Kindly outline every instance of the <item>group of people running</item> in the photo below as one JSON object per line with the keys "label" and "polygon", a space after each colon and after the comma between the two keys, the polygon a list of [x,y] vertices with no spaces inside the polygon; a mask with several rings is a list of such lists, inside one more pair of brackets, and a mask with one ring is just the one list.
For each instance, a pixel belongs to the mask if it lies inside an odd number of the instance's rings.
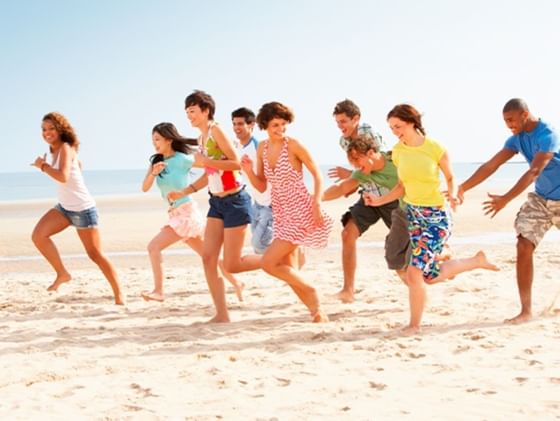
{"label": "group of people running", "polygon": [[[382,219],[389,230],[385,243],[385,257],[388,268],[395,271],[409,289],[410,320],[405,333],[419,332],[426,299],[426,285],[446,281],[463,272],[475,269],[499,270],[481,251],[470,257],[460,259],[450,256],[446,244],[451,232],[451,211],[463,202],[465,193],[486,179],[515,154],[521,153],[531,166],[505,195],[490,195],[483,205],[485,213],[493,216],[535,181],[535,192],[529,194],[515,221],[517,236],[517,279],[522,308],[520,314],[509,321],[519,322],[531,319],[531,294],[534,250],[552,224],[560,228],[560,146],[557,135],[549,125],[532,115],[524,101],[516,98],[507,102],[503,109],[504,121],[513,134],[500,151],[460,185],[456,184],[447,150],[426,134],[419,111],[409,104],[398,104],[386,115],[389,127],[398,140],[392,151],[386,151],[381,137],[368,125],[360,122],[361,114],[357,104],[347,99],[336,104],[333,115],[341,132],[340,145],[353,169],[334,167],[328,173],[338,181],[324,190],[321,172],[304,144],[286,134],[287,126],[295,119],[291,109],[278,101],[263,104],[256,116],[249,108],[241,107],[231,114],[236,141],[232,141],[214,120],[215,102],[205,91],[195,91],[185,98],[186,117],[201,134],[197,139],[184,138],[171,123],[159,123],[152,129],[152,140],[155,151],[142,184],[142,191],[148,191],[155,182],[168,206],[169,221],[148,244],[155,289],[141,294],[146,301],[164,301],[162,250],[179,241],[184,241],[201,257],[205,275],[216,312],[210,322],[230,322],[225,293],[224,277],[231,283],[239,300],[243,299],[244,284],[233,274],[260,269],[286,282],[308,309],[313,322],[328,322],[328,317],[321,307],[316,288],[299,271],[305,262],[304,247],[325,248],[333,225],[333,219],[322,210],[322,202],[358,192],[359,199],[342,217],[342,249],[343,287],[336,296],[344,303],[354,302],[354,280],[357,264],[357,239],[371,226]],[[116,304],[124,304],[124,299],[115,268],[101,251],[95,202],[85,186],[77,156],[79,141],[71,125],[63,115],[54,112],[44,115],[42,123],[43,137],[50,147],[52,158],[49,164],[45,156],[36,158],[32,164],[59,183],[58,204],[41,218],[31,235],[34,243],[56,272],[56,279],[47,289],[54,292],[71,277],[50,237],[71,225],[75,227],[88,255],[100,268],[112,287]],[[209,195],[209,209],[205,219],[191,196],[207,186]],[[254,254],[242,254],[249,225],[251,229]],[[267,134],[267,139],[259,142],[252,136],[255,124]],[[304,165],[313,179],[311,192],[302,179]],[[203,168],[202,176],[192,180],[192,167]],[[444,193],[440,188],[440,172],[447,184]],[[245,180],[249,182],[251,194],[246,190]]]}

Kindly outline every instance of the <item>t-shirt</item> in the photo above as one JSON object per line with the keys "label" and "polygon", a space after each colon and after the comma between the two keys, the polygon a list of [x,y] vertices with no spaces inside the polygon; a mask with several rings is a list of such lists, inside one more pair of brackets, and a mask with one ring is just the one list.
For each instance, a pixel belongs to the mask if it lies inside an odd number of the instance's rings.
{"label": "t-shirt", "polygon": [[[156,182],[163,198],[167,201],[167,195],[170,191],[174,191],[184,189],[191,183],[190,172],[194,162],[194,156],[185,154],[181,152],[176,152],[173,156],[164,159],[166,167],[156,178]],[[173,202],[172,207],[176,207],[192,200],[189,194]]]}
{"label": "t-shirt", "polygon": [[[244,145],[239,144],[239,152],[241,155],[246,154],[250,157],[253,162],[253,170],[256,170],[257,155],[256,153],[258,145],[258,141],[252,136],[248,143]],[[257,204],[264,206],[271,206],[271,184],[267,182],[267,189],[262,193],[255,189],[250,187],[252,196]],[[246,183],[246,185],[250,185],[250,183]]]}
{"label": "t-shirt", "polygon": [[351,178],[358,181],[360,187],[363,191],[372,193],[378,196],[384,195],[394,188],[398,181],[397,170],[389,154],[385,153],[382,153],[385,159],[385,165],[380,171],[373,171],[368,174],[364,174],[362,171],[358,170],[353,171]]}
{"label": "t-shirt", "polygon": [[535,183],[535,190],[538,195],[548,200],[560,200],[560,145],[556,131],[548,124],[539,120],[537,126],[530,132],[523,132],[517,135],[514,135],[507,139],[504,148],[512,150],[517,153],[521,153],[529,164],[533,161],[535,154],[539,152],[550,153],[551,151],[554,155],[537,179]]}
{"label": "t-shirt", "polygon": [[[359,125],[357,133],[359,135],[363,135],[370,138],[372,140],[375,147],[377,151],[385,150],[385,146],[381,135],[378,133],[372,131],[372,127],[366,123],[362,123],[364,124]],[[341,136],[339,142],[342,149],[346,152],[348,145],[352,138],[346,138]]]}
{"label": "t-shirt", "polygon": [[397,167],[398,175],[404,186],[405,190],[405,194],[403,200],[408,204],[420,206],[443,206],[444,202],[444,197],[440,190],[439,171],[440,173],[439,162],[446,151],[444,147],[437,142],[429,138],[425,138],[424,142],[419,146],[408,146],[401,142],[397,143],[393,149],[393,161]]}

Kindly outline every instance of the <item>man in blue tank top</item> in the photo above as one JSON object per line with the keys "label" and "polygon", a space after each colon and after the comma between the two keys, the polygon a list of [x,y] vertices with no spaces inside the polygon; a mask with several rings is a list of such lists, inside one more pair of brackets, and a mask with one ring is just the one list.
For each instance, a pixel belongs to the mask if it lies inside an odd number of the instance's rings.
{"label": "man in blue tank top", "polygon": [[458,187],[458,197],[462,202],[464,193],[482,182],[495,172],[499,167],[518,153],[522,154],[530,166],[513,187],[503,195],[489,194],[489,199],[483,203],[484,213],[493,217],[513,199],[523,192],[530,184],[535,183],[535,191],[528,194],[527,201],[522,205],[514,223],[517,235],[517,254],[516,273],[522,311],[515,317],[505,321],[512,323],[524,322],[532,318],[531,295],[533,276],[533,251],[553,224],[560,229],[560,145],[557,132],[548,124],[535,117],[530,113],[526,103],[521,99],[515,98],[506,103],[503,110],[503,116],[506,124],[513,134],[505,143],[504,147],[488,161],[479,167],[472,176]]}

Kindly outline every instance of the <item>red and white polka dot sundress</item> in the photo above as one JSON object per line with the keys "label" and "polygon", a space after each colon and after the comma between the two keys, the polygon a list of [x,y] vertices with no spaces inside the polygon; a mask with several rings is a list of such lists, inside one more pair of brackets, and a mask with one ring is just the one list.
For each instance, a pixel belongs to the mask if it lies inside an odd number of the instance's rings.
{"label": "red and white polka dot sundress", "polygon": [[297,245],[315,248],[323,248],[327,246],[328,238],[333,226],[333,219],[323,211],[324,222],[319,225],[315,224],[312,212],[312,196],[303,182],[303,172],[294,170],[288,158],[288,146],[289,138],[284,138],[282,149],[273,170],[270,166],[268,160],[268,150],[269,140],[265,141],[263,152],[263,160],[264,172],[267,182],[271,184],[271,190],[273,221],[273,239],[283,240]]}

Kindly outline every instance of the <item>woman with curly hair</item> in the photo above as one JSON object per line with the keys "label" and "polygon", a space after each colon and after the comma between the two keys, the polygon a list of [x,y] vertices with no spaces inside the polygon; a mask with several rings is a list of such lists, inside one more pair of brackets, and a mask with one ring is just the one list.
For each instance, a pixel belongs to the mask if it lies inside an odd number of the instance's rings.
{"label": "woman with curly hair", "polygon": [[32,239],[36,247],[47,260],[56,272],[56,277],[53,283],[48,287],[47,291],[57,291],[61,284],[71,281],[71,275],[67,270],[51,237],[72,225],[76,228],[79,237],[90,259],[97,264],[110,284],[115,298],[115,304],[122,305],[125,300],[120,288],[115,268],[102,252],[99,232],[97,227],[98,223],[98,215],[94,200],[85,185],[77,155],[79,141],[73,128],[65,117],[61,113],[51,112],[44,116],[42,122],[42,136],[49,146],[52,157],[52,164],[47,163],[46,154],[42,157],[37,157],[31,165],[35,166],[58,183],[58,204],[44,214],[35,227],[32,234]]}
{"label": "woman with curly hair", "polygon": [[[257,150],[256,174],[253,170],[253,162],[246,154],[242,158],[242,165],[252,185],[259,191],[265,191],[269,182],[271,187],[273,222],[273,241],[262,256],[262,268],[269,274],[286,282],[310,311],[313,322],[328,322],[328,316],[322,311],[316,289],[301,276],[297,255],[300,247],[323,248],[327,246],[328,239],[334,221],[321,209],[322,185],[321,174],[315,162],[304,145],[297,140],[286,136],[287,125],[293,121],[294,115],[289,108],[278,102],[270,102],[262,106],[257,116],[259,128],[267,131],[268,139],[260,143]],[[310,193],[304,183],[302,170],[305,165],[314,180],[314,192]]]}

